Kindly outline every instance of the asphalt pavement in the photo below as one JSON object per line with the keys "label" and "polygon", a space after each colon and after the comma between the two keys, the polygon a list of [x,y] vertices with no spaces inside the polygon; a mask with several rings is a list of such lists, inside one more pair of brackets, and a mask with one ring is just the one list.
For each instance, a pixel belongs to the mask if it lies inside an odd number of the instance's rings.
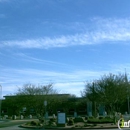
{"label": "asphalt pavement", "polygon": [[[4,128],[0,128],[0,130],[46,130],[43,128],[42,129],[27,129],[27,128],[22,128],[17,125],[14,126],[10,126],[10,127],[4,127]],[[98,129],[98,130],[110,130],[110,129]],[[120,130],[117,127],[116,129],[111,129],[111,130]],[[76,130],[85,130],[85,129],[76,129]],[[63,130],[63,129],[58,129],[58,130]],[[130,130],[130,129],[125,129],[125,130]],[[57,129],[53,129],[53,130],[57,130]],[[95,129],[91,129],[91,130],[95,130]],[[86,130],[89,130],[89,129],[86,129]],[[48,129],[48,130],[50,130]],[[47,130],[47,129],[46,129]],[[52,129],[51,129],[52,130]]]}
{"label": "asphalt pavement", "polygon": [[[30,130],[29,128],[25,128],[19,127],[20,125],[25,123],[26,122],[33,120],[38,120],[36,119],[29,119],[25,120],[6,120],[0,121],[0,130]],[[100,128],[102,129],[98,128],[98,130],[111,130],[109,129],[114,130],[120,130],[117,128],[108,128],[110,129],[106,128],[107,129],[103,128]],[[122,130],[130,130],[130,128],[124,128],[126,129],[123,128]],[[32,127],[31,130],[39,130],[37,127],[37,129],[35,128],[33,129]],[[58,130],[62,130],[63,130],[62,128],[58,128]],[[77,127],[76,130],[82,130],[80,128],[78,129]],[[53,128],[53,130],[57,130],[56,128]],[[96,128],[95,129],[91,128],[91,130],[95,130]],[[43,130],[45,130],[45,128],[40,129]],[[86,128],[86,130],[89,130],[89,128]],[[83,129],[85,130],[85,128]],[[69,128],[68,130],[70,130]],[[64,129],[65,130],[65,127]]]}
{"label": "asphalt pavement", "polygon": [[[18,129],[15,128],[18,128],[19,130],[19,127],[18,126],[29,121],[34,120],[36,119],[28,119],[26,120],[1,120],[0,122],[0,130],[2,129],[5,130],[7,130],[5,129],[9,130],[13,127],[16,127],[11,130],[14,130],[16,129],[16,130]],[[22,129],[24,128],[21,128]],[[25,127],[24,129],[25,130]]]}
{"label": "asphalt pavement", "polygon": [[[12,126],[0,128],[0,130],[30,130],[28,129],[19,127],[19,125],[14,125],[16,126]],[[35,130],[36,130],[36,129],[35,128]]]}

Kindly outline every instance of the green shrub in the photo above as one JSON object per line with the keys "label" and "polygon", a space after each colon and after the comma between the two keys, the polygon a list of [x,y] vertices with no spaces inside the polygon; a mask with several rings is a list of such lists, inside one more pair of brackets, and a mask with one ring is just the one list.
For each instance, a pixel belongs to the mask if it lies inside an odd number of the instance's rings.
{"label": "green shrub", "polygon": [[104,119],[106,118],[100,119],[95,118],[93,119],[88,119],[88,123],[113,123],[115,121],[112,119]]}
{"label": "green shrub", "polygon": [[42,123],[44,123],[44,119],[43,118],[39,118],[39,122]]}
{"label": "green shrub", "polygon": [[49,126],[56,126],[56,122],[49,121]]}
{"label": "green shrub", "polygon": [[29,122],[25,123],[25,125],[30,126],[31,124],[32,123]]}
{"label": "green shrub", "polygon": [[104,117],[102,116],[100,116],[99,119],[104,119]]}
{"label": "green shrub", "polygon": [[56,122],[56,118],[50,118],[51,123],[52,122]]}
{"label": "green shrub", "polygon": [[88,120],[90,118],[87,116],[86,115],[85,120]]}
{"label": "green shrub", "polygon": [[74,117],[74,122],[85,122],[83,118],[81,117],[76,117],[75,119]]}
{"label": "green shrub", "polygon": [[49,123],[50,126],[56,126],[56,118],[50,118]]}
{"label": "green shrub", "polygon": [[79,127],[79,125],[75,125],[75,127]]}
{"label": "green shrub", "polygon": [[110,116],[106,116],[105,119],[112,119]]}
{"label": "green shrub", "polygon": [[31,121],[30,124],[30,125],[34,126],[38,126],[39,124],[39,123],[35,121]]}
{"label": "green shrub", "polygon": [[68,125],[74,125],[74,121],[73,118],[69,118],[68,123]]}
{"label": "green shrub", "polygon": [[91,119],[95,119],[94,118],[93,116],[91,116],[87,118]]}
{"label": "green shrub", "polygon": [[85,122],[84,127],[88,127],[89,126],[90,128],[91,125],[86,123]]}
{"label": "green shrub", "polygon": [[11,117],[7,117],[6,119],[11,119]]}

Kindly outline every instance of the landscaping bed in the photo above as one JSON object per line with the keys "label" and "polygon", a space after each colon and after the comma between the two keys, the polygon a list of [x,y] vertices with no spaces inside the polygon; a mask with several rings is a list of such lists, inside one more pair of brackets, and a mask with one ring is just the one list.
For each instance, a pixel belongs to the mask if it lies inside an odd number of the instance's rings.
{"label": "landscaping bed", "polygon": [[117,128],[117,126],[118,125],[114,124],[114,120],[112,118],[108,119],[110,118],[92,118],[85,120],[85,118],[81,117],[73,118],[75,117],[70,117],[68,118],[67,119],[67,123],[66,121],[65,127],[58,127],[57,123],[57,119],[51,118],[45,121],[46,120],[42,120],[42,123],[40,120],[28,122],[20,126],[23,126],[21,127],[32,128],[44,128],[48,129],[59,128],[71,128],[75,129],[80,128]]}
{"label": "landscaping bed", "polygon": [[90,123],[101,123],[99,124],[108,123],[114,123],[114,119],[112,118],[100,118],[102,119],[98,118],[91,118],[93,119],[88,119],[87,122]]}

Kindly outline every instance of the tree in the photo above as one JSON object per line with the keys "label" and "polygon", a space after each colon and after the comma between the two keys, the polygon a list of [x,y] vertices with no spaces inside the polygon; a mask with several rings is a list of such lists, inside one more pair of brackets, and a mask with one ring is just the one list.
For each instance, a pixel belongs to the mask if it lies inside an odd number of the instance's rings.
{"label": "tree", "polygon": [[53,88],[53,84],[49,84],[44,86],[45,85],[38,85],[38,86],[31,84],[25,84],[22,88],[18,88],[18,90],[15,95],[14,97],[16,98],[10,98],[13,100],[18,103],[14,103],[20,106],[17,108],[22,109],[24,107],[28,108],[27,109],[26,114],[29,114],[30,113],[30,109],[34,109],[36,114],[37,113],[38,113],[43,115],[44,111],[43,112],[44,108],[44,101],[47,100],[49,101],[50,99],[51,98],[58,94],[58,91],[57,90]]}
{"label": "tree", "polygon": [[121,106],[126,100],[128,94],[128,90],[127,92],[129,85],[130,87],[129,82],[126,81],[127,78],[128,80],[126,73],[125,75],[123,74],[113,75],[115,74],[108,74],[110,75],[105,75],[100,78],[102,79],[96,80],[95,79],[93,83],[87,83],[84,90],[82,91],[82,95],[83,97],[87,97],[89,100],[93,102],[96,101],[96,102],[105,104],[110,112],[115,111],[119,111]]}
{"label": "tree", "polygon": [[58,94],[58,91],[57,90],[53,88],[53,84],[43,85],[38,85],[38,86],[31,84],[25,84],[22,88],[18,88],[18,90],[16,94],[17,95],[43,95],[54,94]]}
{"label": "tree", "polygon": [[[59,94],[57,90],[53,88],[53,85],[51,84],[45,86],[39,85],[38,86],[30,84],[27,84],[20,88],[18,88],[18,91],[14,94],[16,95],[5,96],[6,99],[5,100],[6,107],[10,108],[17,110],[17,113],[16,112],[16,111],[11,112],[11,114],[17,114],[18,114],[20,110],[21,112],[23,108],[27,108],[26,111],[25,116],[30,114],[30,110],[35,110],[35,114],[45,115],[45,110],[44,101],[47,101],[47,107],[46,107],[48,112],[52,114],[54,113],[56,114],[58,109],[62,109],[64,112],[68,112],[68,108],[72,106],[72,102],[71,104],[68,100],[71,98],[75,98],[75,96],[74,95],[66,94]],[[12,104],[14,105],[11,105]]]}

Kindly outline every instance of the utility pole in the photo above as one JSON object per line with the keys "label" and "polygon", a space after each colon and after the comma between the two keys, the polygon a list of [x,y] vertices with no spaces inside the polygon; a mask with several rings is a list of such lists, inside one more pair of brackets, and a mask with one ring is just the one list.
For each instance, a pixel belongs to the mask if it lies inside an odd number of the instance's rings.
{"label": "utility pole", "polygon": [[96,116],[96,103],[95,98],[96,100],[95,95],[95,83],[93,81],[93,108],[95,118]]}
{"label": "utility pole", "polygon": [[128,114],[130,114],[130,110],[129,97],[129,91],[130,93],[129,85],[126,72],[126,68],[125,70],[125,82],[127,86],[126,85],[127,89],[127,100],[128,110]]}

